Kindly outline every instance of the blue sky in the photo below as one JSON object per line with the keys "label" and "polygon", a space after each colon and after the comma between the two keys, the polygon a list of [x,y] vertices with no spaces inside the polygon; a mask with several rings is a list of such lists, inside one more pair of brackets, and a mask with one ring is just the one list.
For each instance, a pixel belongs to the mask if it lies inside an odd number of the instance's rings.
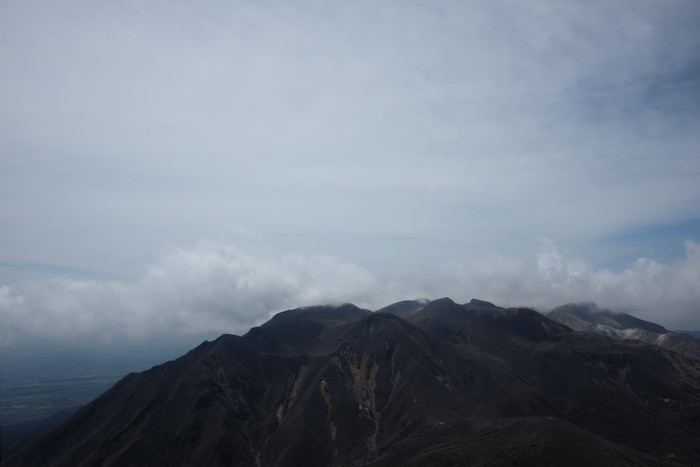
{"label": "blue sky", "polygon": [[3,1],[0,14],[0,315],[5,343],[19,336],[123,335],[225,331],[240,332],[285,308],[321,302],[351,301],[374,309],[403,298],[451,296],[458,301],[476,297],[506,305],[548,308],[574,301],[591,301],[672,327],[700,328],[699,262],[700,222],[700,33],[700,5],[694,1],[541,1],[525,2],[477,1],[385,2],[73,2]]}

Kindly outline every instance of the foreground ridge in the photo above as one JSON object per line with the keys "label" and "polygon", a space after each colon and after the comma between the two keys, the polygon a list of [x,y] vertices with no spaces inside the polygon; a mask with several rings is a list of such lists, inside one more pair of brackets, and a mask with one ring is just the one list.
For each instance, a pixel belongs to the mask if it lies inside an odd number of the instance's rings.
{"label": "foreground ridge", "polygon": [[529,308],[502,308],[478,299],[462,305],[447,299],[402,301],[374,312],[350,305],[306,307],[283,312],[243,336],[223,335],[212,342],[205,342],[176,360],[128,376],[63,423],[35,439],[25,441],[5,452],[2,465],[402,465],[473,465],[556,464],[598,465],[692,465],[700,462],[700,361],[661,347],[630,340],[616,340],[590,332],[578,332]]}

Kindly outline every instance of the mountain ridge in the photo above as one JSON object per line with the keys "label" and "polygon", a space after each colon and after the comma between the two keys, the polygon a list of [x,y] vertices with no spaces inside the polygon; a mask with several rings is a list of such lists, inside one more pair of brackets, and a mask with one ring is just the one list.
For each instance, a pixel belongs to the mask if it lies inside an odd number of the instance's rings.
{"label": "mountain ridge", "polygon": [[1,465],[397,465],[418,465],[463,463],[509,465],[515,462],[638,465],[674,465],[700,462],[700,362],[663,348],[576,331],[528,308],[501,308],[478,299],[462,305],[445,298],[432,301],[403,301],[373,312],[352,305],[308,307],[285,311],[241,336],[225,334],[213,341],[206,341],[179,358],[140,373],[132,373],[59,426],[9,449]]}
{"label": "mountain ridge", "polygon": [[591,332],[609,337],[618,340],[634,340],[661,347],[695,359],[700,359],[700,340],[688,334],[670,331],[657,324],[642,320],[626,313],[615,313],[606,309],[600,309],[594,304],[589,303],[585,304],[568,304],[555,308],[546,314],[550,319],[566,325],[576,331]]}

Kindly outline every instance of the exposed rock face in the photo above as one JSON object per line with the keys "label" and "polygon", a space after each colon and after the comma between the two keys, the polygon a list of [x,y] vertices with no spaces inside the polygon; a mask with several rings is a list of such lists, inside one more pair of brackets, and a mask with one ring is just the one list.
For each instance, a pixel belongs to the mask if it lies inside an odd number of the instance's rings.
{"label": "exposed rock face", "polygon": [[570,304],[556,308],[547,314],[550,319],[566,325],[577,331],[594,332],[617,340],[626,339],[635,340],[674,351],[691,358],[700,359],[700,340],[683,333],[672,332],[659,325],[638,319],[630,315],[622,313],[613,313],[607,310],[600,310],[593,304]]}
{"label": "exposed rock face", "polygon": [[462,306],[443,298],[435,301],[400,302],[376,313],[351,306],[306,308],[284,312],[242,337],[225,335],[212,342],[205,342],[182,357],[142,373],[130,375],[58,427],[9,451],[2,465],[378,465],[512,465],[516,463],[596,465],[671,465],[700,463],[700,362],[654,346],[577,332],[530,309],[503,309],[478,300]]}

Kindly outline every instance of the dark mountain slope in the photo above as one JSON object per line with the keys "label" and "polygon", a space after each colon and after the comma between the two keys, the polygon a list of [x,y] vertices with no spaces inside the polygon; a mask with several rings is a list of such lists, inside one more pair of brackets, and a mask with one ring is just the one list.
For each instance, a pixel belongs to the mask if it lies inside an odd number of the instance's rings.
{"label": "dark mountain slope", "polygon": [[[254,463],[254,454],[249,446],[247,428],[253,418],[261,416],[259,405],[253,402],[262,388],[249,374],[248,367],[266,366],[238,337],[225,335],[213,342],[207,342],[177,360],[153,368],[147,372],[129,375],[62,425],[42,436],[37,442],[41,449],[25,449],[23,458],[17,465],[128,465],[135,462],[140,465],[163,465],[176,459],[179,464],[234,462]],[[290,361],[286,368],[277,368],[280,373],[290,372],[296,362]]]}
{"label": "dark mountain slope", "polygon": [[277,314],[267,322],[262,325],[262,327],[269,327],[301,321],[309,321],[330,324],[349,321],[372,314],[372,311],[361,309],[352,304],[346,303],[338,306],[309,306],[281,312]]}
{"label": "dark mountain slope", "polygon": [[547,316],[556,321],[560,322],[569,321],[572,325],[572,329],[579,330],[584,330],[577,327],[584,325],[592,325],[592,327],[585,330],[592,331],[596,330],[600,332],[605,331],[609,332],[608,337],[617,337],[621,335],[616,332],[627,329],[635,329],[647,331],[659,334],[663,334],[669,332],[663,327],[654,323],[642,320],[625,313],[614,313],[608,310],[602,310],[592,303],[586,303],[582,304],[569,304],[558,307],[550,311]]}
{"label": "dark mountain slope", "polygon": [[418,465],[546,463],[561,464],[676,465],[672,459],[688,463],[700,463],[700,368],[697,362],[659,348],[576,332],[529,309],[503,309],[478,300],[462,306],[443,298],[432,302],[405,302],[385,309],[396,313],[373,313],[352,306],[303,308],[282,313],[242,337],[224,335],[213,342],[205,342],[181,358],[129,376],[59,426],[6,452],[2,465]]}
{"label": "dark mountain slope", "polygon": [[677,330],[673,331],[676,333],[683,334],[693,337],[697,339],[700,339],[700,331],[696,330],[697,331],[681,330]]}
{"label": "dark mountain slope", "polygon": [[377,313],[383,312],[386,313],[390,313],[400,317],[404,317],[409,314],[414,312],[426,306],[430,301],[426,299],[420,300],[408,300],[397,302],[393,304],[387,306],[377,311]]}
{"label": "dark mountain slope", "polygon": [[700,366],[697,361],[688,360],[659,348],[628,341],[616,342],[601,336],[577,333],[532,310],[460,306],[447,299],[435,301],[407,319],[434,335],[499,358],[508,368],[555,407],[557,416],[608,439],[646,451],[659,453],[671,450],[681,450],[692,457],[698,454],[697,448],[666,435],[671,432],[686,433],[700,440],[700,392],[689,388],[700,388]]}
{"label": "dark mountain slope", "polygon": [[584,466],[669,466],[678,464],[669,459],[659,459],[613,443],[562,420],[551,417],[519,417],[515,418],[481,419],[426,429],[422,436],[398,442],[383,456],[367,465],[374,466],[452,466],[456,465],[497,466],[529,465],[536,466],[548,465],[559,466],[569,465]]}
{"label": "dark mountain slope", "polygon": [[351,304],[346,304],[339,306],[316,306],[300,308],[279,313],[261,326],[253,328],[245,335],[246,340],[263,352],[287,355],[294,354],[327,354],[334,350],[336,343],[331,334],[338,331],[339,325],[364,317],[374,315],[370,311],[361,309]]}
{"label": "dark mountain slope", "polygon": [[700,340],[682,333],[672,332],[659,325],[645,321],[624,313],[614,313],[608,310],[602,310],[593,304],[569,304],[551,310],[547,315],[550,319],[566,325],[577,331],[591,332],[607,336],[617,340],[627,339],[636,340],[671,350],[691,358],[700,359]]}

